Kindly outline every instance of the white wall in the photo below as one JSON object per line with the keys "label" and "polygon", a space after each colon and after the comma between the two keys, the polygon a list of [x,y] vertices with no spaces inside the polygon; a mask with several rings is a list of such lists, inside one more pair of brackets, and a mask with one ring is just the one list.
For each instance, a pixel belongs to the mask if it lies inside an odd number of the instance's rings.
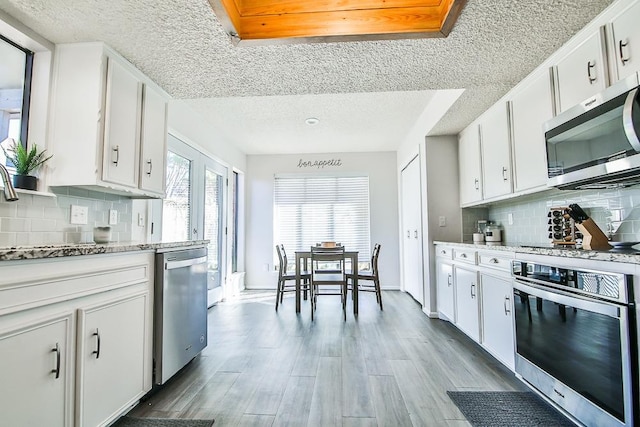
{"label": "white wall", "polygon": [[[274,267],[273,204],[273,189],[274,175],[282,173],[316,173],[320,174],[363,173],[369,175],[371,224],[371,243],[381,243],[379,265],[382,287],[388,289],[398,289],[400,282],[399,249],[398,184],[396,152],[377,152],[375,153],[339,153],[303,155],[247,155],[246,194],[246,286],[250,289],[275,289],[277,277]],[[301,159],[307,161],[341,159],[341,166],[318,169],[298,168]]]}

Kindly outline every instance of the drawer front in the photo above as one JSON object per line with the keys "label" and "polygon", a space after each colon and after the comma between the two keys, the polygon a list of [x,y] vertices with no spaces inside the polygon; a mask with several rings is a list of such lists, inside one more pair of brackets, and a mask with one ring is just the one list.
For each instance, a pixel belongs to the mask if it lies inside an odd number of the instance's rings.
{"label": "drawer front", "polygon": [[471,249],[464,250],[466,249],[454,249],[454,260],[466,263],[475,265],[477,262],[477,258],[476,260],[477,252]]}
{"label": "drawer front", "polygon": [[512,259],[505,254],[483,253],[479,253],[478,258],[478,264],[481,266],[507,272],[510,272]]}
{"label": "drawer front", "polygon": [[439,258],[446,259],[450,260],[453,259],[453,250],[451,247],[437,246],[436,247],[436,256]]}

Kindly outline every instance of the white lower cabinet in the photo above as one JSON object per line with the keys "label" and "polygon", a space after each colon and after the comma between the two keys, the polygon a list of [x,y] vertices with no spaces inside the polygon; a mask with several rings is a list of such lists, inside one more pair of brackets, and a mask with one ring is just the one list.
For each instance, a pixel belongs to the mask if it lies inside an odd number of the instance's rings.
{"label": "white lower cabinet", "polygon": [[31,319],[13,329],[0,332],[0,424],[8,426],[45,426],[52,427],[73,426],[71,411],[71,390],[73,374],[69,370],[72,345],[73,312],[44,318]]}
{"label": "white lower cabinet", "polygon": [[149,310],[149,292],[87,308],[83,308],[78,311],[78,348],[77,357],[78,369],[77,412],[80,425],[89,426],[99,425],[116,417],[137,400],[146,391],[144,377],[145,325]]}
{"label": "white lower cabinet", "polygon": [[511,282],[506,279],[493,276],[493,275],[481,273],[480,277],[482,289],[481,297],[482,305],[482,328],[483,332],[482,343],[485,348],[495,357],[512,370],[514,370],[514,329],[512,311],[512,306],[513,292]]}
{"label": "white lower cabinet", "polygon": [[474,270],[470,270],[457,266],[455,267],[456,307],[456,326],[477,342],[480,342],[479,313],[479,303],[478,297],[479,293],[478,278],[478,273]]}
{"label": "white lower cabinet", "polygon": [[0,277],[0,426],[37,426],[92,427],[109,425],[152,388],[152,314],[153,254],[149,252],[78,256],[41,260],[1,261],[2,273]]}
{"label": "white lower cabinet", "polygon": [[449,263],[437,262],[437,305],[439,314],[451,322],[455,322],[455,289],[453,285],[453,266]]}

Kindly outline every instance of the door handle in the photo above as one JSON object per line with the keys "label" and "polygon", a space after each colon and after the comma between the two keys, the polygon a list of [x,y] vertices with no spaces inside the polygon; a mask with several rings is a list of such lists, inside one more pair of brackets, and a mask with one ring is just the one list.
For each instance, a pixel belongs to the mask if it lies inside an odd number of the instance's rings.
{"label": "door handle", "polygon": [[407,238],[410,238],[410,230],[407,230]]}
{"label": "door handle", "polygon": [[96,359],[99,359],[100,355],[101,347],[101,341],[99,331],[96,327],[96,333],[95,331],[92,335],[97,337],[96,348],[96,350],[91,353],[96,355]]}
{"label": "door handle", "polygon": [[55,347],[51,351],[56,353],[56,367],[50,372],[55,374],[55,379],[58,379],[60,375],[61,363],[61,353],[59,345],[59,343],[56,343]]}
{"label": "door handle", "polygon": [[595,59],[592,63],[592,61],[588,61],[587,66],[587,72],[589,83],[592,84],[596,81],[597,77],[594,76],[593,77],[591,72],[594,67],[595,69]]}
{"label": "door handle", "polygon": [[473,300],[476,296],[475,289],[475,285],[476,284],[472,283],[470,289],[471,293],[471,297]]}
{"label": "door handle", "polygon": [[418,238],[418,234],[417,230],[414,230],[414,238],[418,239],[416,238]]}
{"label": "door handle", "polygon": [[509,296],[505,296],[504,303],[504,307],[505,315],[509,315],[510,311],[511,313],[510,306],[510,298]]}
{"label": "door handle", "polygon": [[626,43],[621,39],[618,44],[619,50],[619,56],[622,64],[624,67],[629,60],[630,60],[630,57],[624,57],[623,48],[628,46],[628,40]]}
{"label": "door handle", "polygon": [[479,190],[479,180],[477,177],[474,181],[475,190]]}
{"label": "door handle", "polygon": [[145,173],[149,176],[151,176],[152,170],[152,159],[149,159],[148,161],[147,159],[148,171]]}
{"label": "door handle", "polygon": [[503,181],[507,181],[508,180],[507,173],[507,168],[505,167],[502,168]]}
{"label": "door handle", "polygon": [[113,154],[115,154],[115,159],[111,162],[116,166],[117,166],[119,162],[119,145],[114,146],[116,147],[112,147]]}
{"label": "door handle", "polygon": [[449,287],[452,286],[452,275],[450,274],[448,274],[447,283]]}

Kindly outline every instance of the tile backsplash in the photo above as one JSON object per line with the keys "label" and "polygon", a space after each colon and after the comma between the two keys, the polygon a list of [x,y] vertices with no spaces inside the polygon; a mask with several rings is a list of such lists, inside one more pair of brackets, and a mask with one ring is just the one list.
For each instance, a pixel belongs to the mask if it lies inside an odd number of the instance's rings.
{"label": "tile backsplash", "polygon": [[[93,243],[93,227],[108,225],[109,209],[117,210],[118,216],[118,223],[111,226],[111,241],[130,241],[132,233],[132,200],[127,197],[72,187],[59,187],[52,190],[55,196],[18,192],[19,200],[15,202],[7,202],[0,195],[0,246],[33,245],[71,243]],[[88,224],[83,225],[70,224],[70,216],[71,204],[88,207]]]}
{"label": "tile backsplash", "polygon": [[[640,187],[632,187],[627,189],[603,190],[563,191],[555,189],[496,203],[484,209],[463,209],[464,240],[471,240],[471,234],[475,231],[476,221],[486,212],[486,218],[502,226],[503,232],[503,242],[531,244],[549,243],[547,217],[550,207],[567,206],[572,203],[578,203],[601,229],[606,234],[614,241],[640,241]],[[509,213],[513,218],[513,224],[509,224]]]}

